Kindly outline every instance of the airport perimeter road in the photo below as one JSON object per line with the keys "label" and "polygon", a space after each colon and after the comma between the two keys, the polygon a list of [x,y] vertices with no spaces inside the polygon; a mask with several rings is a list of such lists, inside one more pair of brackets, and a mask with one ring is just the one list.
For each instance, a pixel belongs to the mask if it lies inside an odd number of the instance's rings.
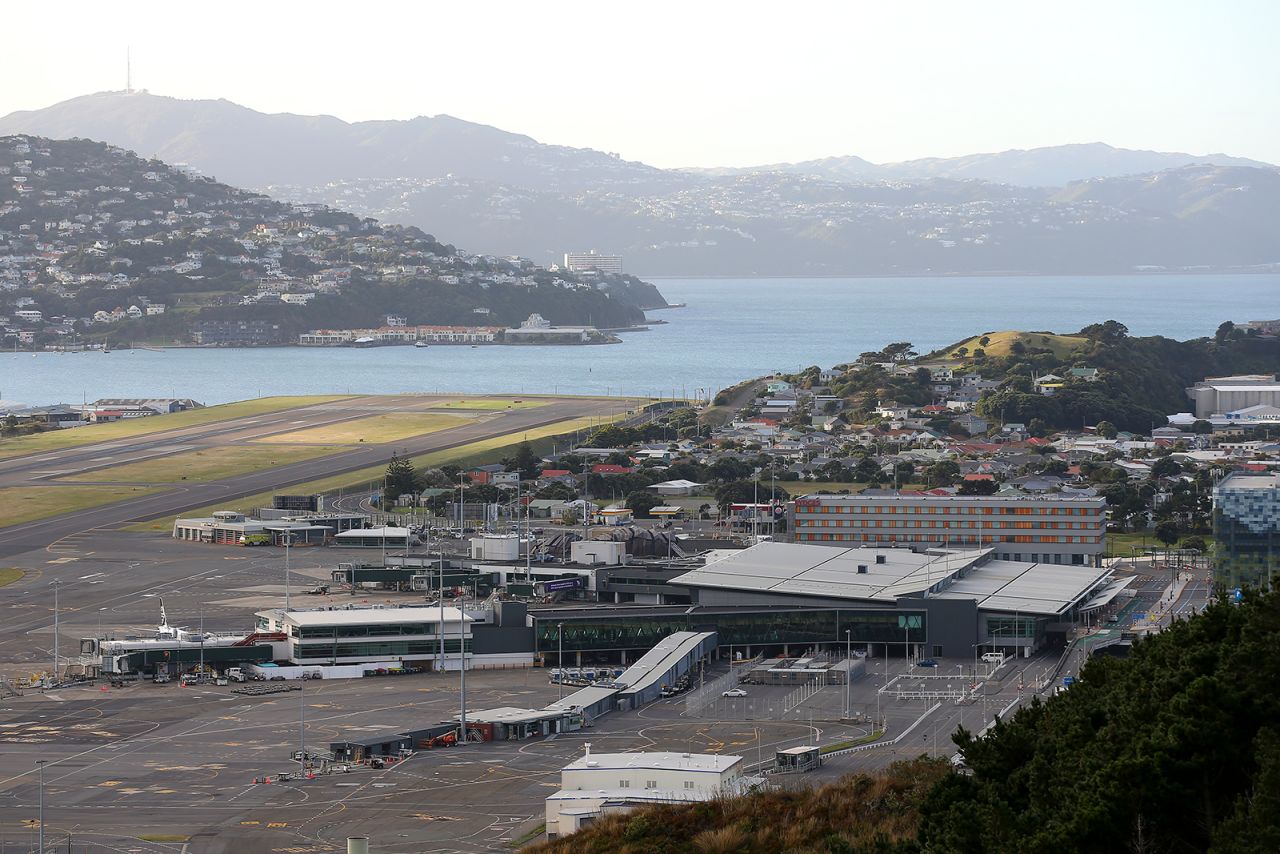
{"label": "airport perimeter road", "polygon": [[[69,534],[165,516],[256,493],[282,489],[326,477],[386,463],[392,452],[412,456],[505,436],[517,442],[522,432],[577,418],[614,416],[637,402],[618,399],[540,398],[541,406],[494,410],[459,426],[381,444],[353,446],[332,455],[300,461],[210,482],[167,485],[159,492],[41,520],[0,527],[0,559],[45,546]],[[221,446],[378,414],[421,410],[446,398],[407,396],[358,398],[314,405],[269,416],[237,419],[203,427],[112,441],[107,444],[42,453],[33,458],[21,458],[0,464],[5,486],[55,486],[58,472],[87,470],[85,465],[109,466],[191,449],[196,442],[215,436]]]}

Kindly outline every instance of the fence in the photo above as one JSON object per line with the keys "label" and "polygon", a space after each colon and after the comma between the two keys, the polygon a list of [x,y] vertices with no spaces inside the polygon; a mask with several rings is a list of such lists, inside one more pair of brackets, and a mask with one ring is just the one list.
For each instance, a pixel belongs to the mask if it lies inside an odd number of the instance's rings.
{"label": "fence", "polygon": [[728,672],[690,693],[686,697],[684,715],[695,717],[700,716],[706,708],[722,698],[723,692],[734,688],[739,684],[741,675],[747,662],[733,663]]}

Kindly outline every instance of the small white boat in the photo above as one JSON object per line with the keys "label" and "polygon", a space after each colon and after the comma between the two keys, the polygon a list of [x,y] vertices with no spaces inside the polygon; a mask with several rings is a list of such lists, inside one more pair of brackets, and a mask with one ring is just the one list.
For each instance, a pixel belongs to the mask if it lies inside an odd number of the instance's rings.
{"label": "small white boat", "polygon": [[428,343],[424,341],[416,341],[413,346],[416,348],[425,348],[430,347]]}

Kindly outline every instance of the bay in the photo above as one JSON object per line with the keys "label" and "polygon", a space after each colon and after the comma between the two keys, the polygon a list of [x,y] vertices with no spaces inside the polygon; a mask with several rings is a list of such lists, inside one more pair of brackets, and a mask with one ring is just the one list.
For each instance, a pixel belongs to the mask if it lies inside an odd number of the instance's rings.
{"label": "bay", "polygon": [[1211,335],[1221,321],[1280,318],[1280,274],[1238,275],[1155,275],[1058,277],[654,279],[669,302],[688,304],[685,308],[651,312],[651,318],[669,321],[646,330],[621,333],[625,343],[607,346],[531,346],[332,348],[185,348],[74,354],[0,353],[0,398],[35,404],[90,401],[104,397],[186,396],[208,404],[280,394],[437,392],[619,394],[653,396],[706,394],[752,376],[811,365],[831,366],[894,341],[910,341],[922,352],[986,332],[1009,329],[1067,332],[1111,318],[1127,325],[1134,336],[1158,334],[1181,339]]}

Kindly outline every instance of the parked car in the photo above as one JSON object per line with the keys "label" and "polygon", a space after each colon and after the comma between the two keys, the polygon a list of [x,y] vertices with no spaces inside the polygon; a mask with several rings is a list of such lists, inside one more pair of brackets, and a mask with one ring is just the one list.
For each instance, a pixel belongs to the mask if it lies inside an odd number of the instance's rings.
{"label": "parked car", "polygon": [[917,667],[928,667],[935,668],[939,666],[937,661],[933,659],[924,659],[917,662]]}
{"label": "parked car", "polygon": [[738,688],[727,690],[722,693],[722,697],[746,697],[747,693],[745,690]]}

